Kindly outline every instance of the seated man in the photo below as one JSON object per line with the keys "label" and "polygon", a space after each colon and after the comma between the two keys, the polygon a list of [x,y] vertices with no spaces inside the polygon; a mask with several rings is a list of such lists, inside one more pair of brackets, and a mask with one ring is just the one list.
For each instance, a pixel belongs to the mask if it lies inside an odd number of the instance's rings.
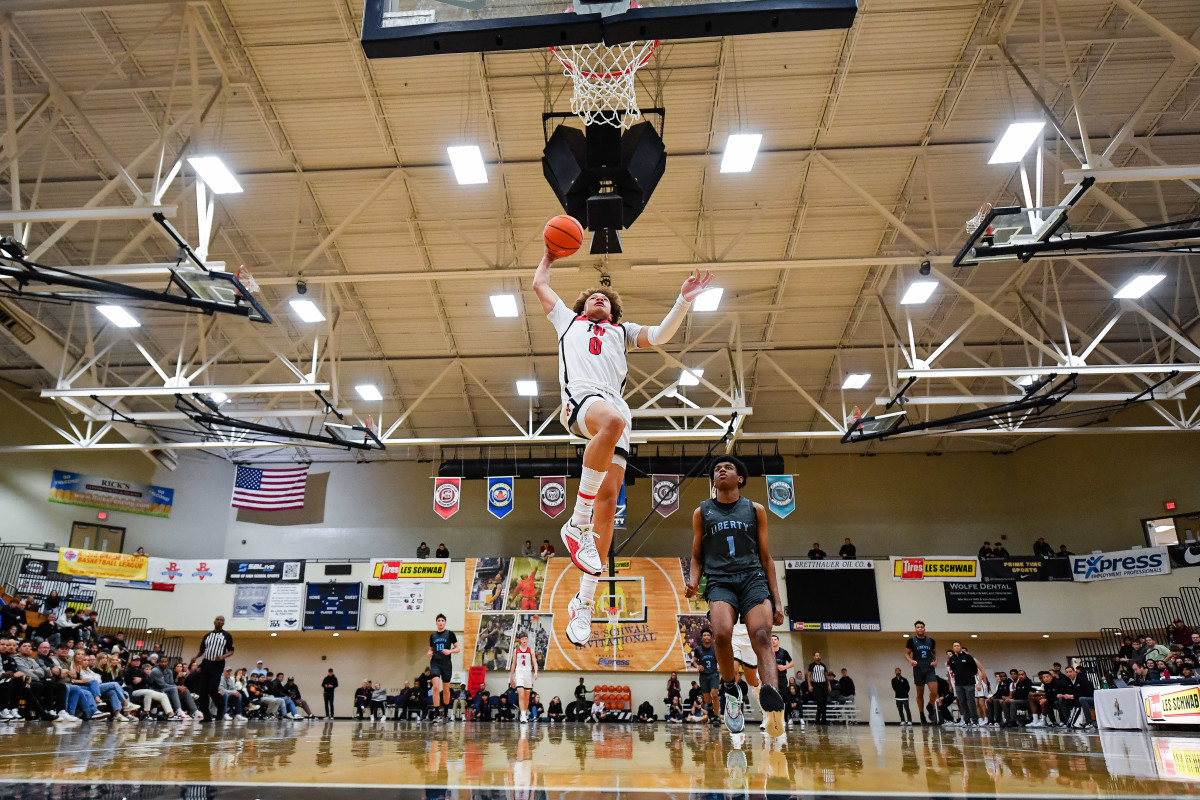
{"label": "seated man", "polygon": [[452,720],[456,717],[460,720],[466,720],[466,712],[471,700],[470,692],[464,683],[458,689],[454,696],[450,719]]}
{"label": "seated man", "polygon": [[841,696],[841,702],[847,704],[854,705],[856,688],[853,680],[848,674],[847,669],[841,668],[841,676],[838,682]]}
{"label": "seated man", "polygon": [[653,707],[649,701],[643,701],[639,706],[635,718],[638,722],[655,722],[658,718],[654,712]]}
{"label": "seated man", "polygon": [[1060,713],[1067,726],[1079,728],[1085,728],[1092,725],[1092,714],[1095,690],[1094,686],[1083,672],[1069,666],[1065,670],[1065,684],[1061,687],[1057,697]]}
{"label": "seated man", "polygon": [[1011,683],[1004,672],[995,672],[992,692],[986,701],[987,725],[998,725],[1004,721],[1003,713],[1004,701],[1008,696]]}
{"label": "seated man", "polygon": [[499,704],[495,710],[495,717],[497,721],[511,721],[515,718],[513,708],[508,702],[508,697],[504,695],[499,696]]}
{"label": "seated man", "polygon": [[1016,673],[1012,680],[1008,697],[1005,703],[1006,720],[1001,727],[1015,728],[1019,726],[1016,720],[1017,713],[1022,709],[1031,709],[1030,697],[1033,691],[1033,685],[1024,670],[1012,670],[1009,674]]}
{"label": "seated man", "polygon": [[478,693],[475,701],[474,718],[481,721],[492,721],[493,717],[493,712],[490,702],[490,694],[485,690],[481,689]]}
{"label": "seated man", "polygon": [[587,718],[586,722],[601,722],[605,721],[605,703],[596,697],[592,705]]}
{"label": "seated man", "polygon": [[702,699],[698,699],[693,703],[691,711],[686,718],[686,722],[696,724],[704,724],[708,723],[710,718],[706,707]]}

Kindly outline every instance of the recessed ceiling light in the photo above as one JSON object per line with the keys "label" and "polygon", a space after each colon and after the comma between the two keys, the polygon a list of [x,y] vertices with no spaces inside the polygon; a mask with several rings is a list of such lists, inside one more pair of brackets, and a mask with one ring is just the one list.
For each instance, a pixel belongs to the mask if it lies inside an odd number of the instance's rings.
{"label": "recessed ceiling light", "polygon": [[1042,638],[1046,639],[1050,638],[1050,635],[1048,634],[1044,634],[1043,633]]}
{"label": "recessed ceiling light", "polygon": [[971,634],[971,637],[969,638],[978,638],[978,635],[976,634]]}
{"label": "recessed ceiling light", "polygon": [[291,307],[304,322],[313,323],[324,321],[326,319],[314,302],[306,299],[294,299],[290,301]]}
{"label": "recessed ceiling light", "polygon": [[355,389],[361,398],[368,401],[378,401],[382,400],[382,396],[378,388],[372,384],[364,384],[360,385],[356,385]]}
{"label": "recessed ceiling light", "polygon": [[700,312],[713,311],[717,309],[722,298],[723,292],[723,288],[719,287],[714,287],[706,290],[696,297],[693,306],[694,310]]}
{"label": "recessed ceiling light", "polygon": [[678,381],[678,385],[683,386],[699,386],[700,380],[704,373],[704,369],[698,368],[689,370],[688,369],[682,370]]}
{"label": "recessed ceiling light", "polygon": [[1145,274],[1135,276],[1126,282],[1114,295],[1114,299],[1133,299],[1140,298],[1165,278],[1165,274]]}
{"label": "recessed ceiling light", "polygon": [[489,182],[480,147],[474,145],[446,147],[457,182],[461,185],[482,184]]}
{"label": "recessed ceiling light", "polygon": [[848,389],[853,390],[863,388],[866,384],[870,377],[870,373],[851,373],[846,376],[842,385],[842,389]]}
{"label": "recessed ceiling light", "polygon": [[269,635],[272,637],[276,637],[277,635],[277,633],[275,632],[273,632]]}
{"label": "recessed ceiling light", "polygon": [[127,328],[140,327],[140,322],[121,306],[113,305],[99,305],[95,308],[101,313],[111,322],[121,328]]}
{"label": "recessed ceiling light", "polygon": [[745,173],[751,171],[761,142],[762,134],[730,134],[727,141],[720,167],[720,173]]}
{"label": "recessed ceiling light", "polygon": [[334,637],[339,637],[340,635],[340,633],[339,632],[335,632],[331,635]]}
{"label": "recessed ceiling light", "polygon": [[533,397],[538,395],[538,383],[534,380],[516,380],[516,386],[517,392],[519,396]]}
{"label": "recessed ceiling light", "polygon": [[922,304],[927,302],[937,287],[937,281],[929,280],[918,280],[909,285],[900,301],[901,304]]}
{"label": "recessed ceiling light", "polygon": [[228,400],[228,396],[222,392],[218,391],[210,394],[210,399],[218,405],[223,403]]}
{"label": "recessed ceiling light", "polygon": [[243,189],[232,173],[218,156],[204,156],[202,157],[189,157],[188,162],[214,194],[242,193]]}
{"label": "recessed ceiling light", "polygon": [[1041,134],[1045,126],[1045,121],[1039,122],[1022,122],[1012,123],[1001,138],[988,163],[992,164],[1015,163],[1020,162]]}
{"label": "recessed ceiling light", "polygon": [[489,299],[495,316],[502,318],[518,316],[518,307],[516,297],[511,294],[498,294],[496,295],[491,295]]}

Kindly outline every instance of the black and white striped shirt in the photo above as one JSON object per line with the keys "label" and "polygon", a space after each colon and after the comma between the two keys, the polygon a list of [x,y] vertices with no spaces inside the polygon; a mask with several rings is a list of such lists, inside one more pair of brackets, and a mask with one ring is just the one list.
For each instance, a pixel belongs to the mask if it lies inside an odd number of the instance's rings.
{"label": "black and white striped shirt", "polygon": [[809,664],[809,671],[811,674],[811,681],[814,683],[824,683],[826,679],[826,667],[821,663],[814,662]]}
{"label": "black and white striped shirt", "polygon": [[233,650],[233,640],[231,635],[223,630],[219,631],[213,630],[207,634],[203,640],[201,649],[203,659],[207,661],[222,661],[225,654]]}

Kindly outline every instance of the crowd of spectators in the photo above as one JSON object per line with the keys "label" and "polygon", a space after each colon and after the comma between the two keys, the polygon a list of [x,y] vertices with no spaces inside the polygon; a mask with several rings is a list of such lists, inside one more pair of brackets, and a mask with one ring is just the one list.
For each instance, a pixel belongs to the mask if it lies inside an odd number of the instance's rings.
{"label": "crowd of spectators", "polygon": [[[1064,558],[1075,555],[1065,544],[1060,545],[1057,551],[1043,537],[1039,537],[1032,546],[1033,555],[1042,558]],[[999,541],[993,543],[985,541],[978,552],[978,557],[982,559],[987,558],[1009,558],[1010,554],[1006,547]]]}
{"label": "crowd of spectators", "polygon": [[1165,681],[1197,681],[1197,665],[1200,661],[1200,633],[1195,632],[1179,618],[1169,624],[1166,643],[1160,642],[1152,635],[1124,636],[1119,650],[1114,659],[1116,670],[1114,686],[1136,686]]}

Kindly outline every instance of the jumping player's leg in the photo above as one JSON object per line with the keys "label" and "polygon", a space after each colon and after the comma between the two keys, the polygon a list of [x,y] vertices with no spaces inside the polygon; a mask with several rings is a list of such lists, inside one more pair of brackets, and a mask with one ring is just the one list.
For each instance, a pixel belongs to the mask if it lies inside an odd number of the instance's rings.
{"label": "jumping player's leg", "polygon": [[732,632],[737,620],[737,609],[727,601],[713,599],[710,594],[710,608],[709,615],[713,634],[714,646],[721,683],[720,689],[714,689],[712,693],[713,711],[718,714],[721,708],[718,691],[725,694],[725,709],[724,718],[726,725],[732,733],[740,733],[744,727],[744,718],[741,711],[742,703],[741,695],[736,683],[737,669],[732,646]]}
{"label": "jumping player's leg", "polygon": [[771,632],[773,609],[771,601],[767,599],[750,609],[745,616],[745,622],[750,640],[760,666],[759,675],[762,685],[760,692],[760,703],[767,725],[767,733],[773,737],[778,737],[784,733],[784,717],[785,704],[778,688],[778,670],[771,668],[775,664],[771,641]]}

